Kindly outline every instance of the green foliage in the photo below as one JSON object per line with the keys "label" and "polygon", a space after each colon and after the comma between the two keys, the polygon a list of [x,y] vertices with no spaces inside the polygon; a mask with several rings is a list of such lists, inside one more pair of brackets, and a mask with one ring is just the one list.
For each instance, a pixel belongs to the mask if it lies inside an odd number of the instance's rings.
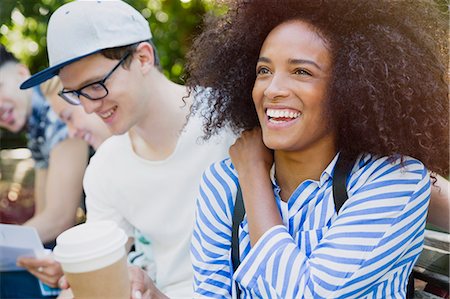
{"label": "green foliage", "polygon": [[[212,0],[125,0],[131,5],[141,12],[149,22],[164,72],[170,79],[178,83],[182,83],[181,76],[183,72],[184,57],[193,37],[200,28],[202,17],[206,12],[215,12],[216,6],[213,5]],[[32,73],[42,70],[48,66],[46,47],[46,33],[47,23],[51,13],[64,3],[70,0],[42,0],[38,1],[28,0],[2,0],[0,12],[0,41],[23,62],[28,65]]]}
{"label": "green foliage", "polygon": [[2,24],[0,28],[0,41],[24,63],[29,66],[33,73],[44,68],[48,65],[46,49],[46,33],[47,23],[52,11],[65,2],[57,0],[44,0],[40,1],[22,0],[17,1],[13,0],[3,0],[0,16],[0,23]]}

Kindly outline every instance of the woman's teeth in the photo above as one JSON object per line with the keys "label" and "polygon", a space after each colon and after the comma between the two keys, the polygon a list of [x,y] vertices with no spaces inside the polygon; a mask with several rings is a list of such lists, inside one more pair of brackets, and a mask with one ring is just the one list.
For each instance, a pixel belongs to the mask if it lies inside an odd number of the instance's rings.
{"label": "woman's teeth", "polygon": [[280,123],[285,121],[289,121],[289,120],[298,118],[301,114],[300,112],[295,112],[291,110],[287,109],[267,109],[265,114],[269,117],[269,121],[275,123]]}

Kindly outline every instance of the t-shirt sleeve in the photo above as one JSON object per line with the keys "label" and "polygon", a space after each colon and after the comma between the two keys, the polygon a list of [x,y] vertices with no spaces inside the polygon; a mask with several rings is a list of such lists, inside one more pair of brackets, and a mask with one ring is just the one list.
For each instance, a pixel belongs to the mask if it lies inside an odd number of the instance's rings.
{"label": "t-shirt sleeve", "polygon": [[133,227],[123,216],[118,209],[116,203],[117,200],[124,200],[117,197],[117,194],[114,190],[114,185],[109,178],[110,173],[107,168],[103,167],[101,161],[96,160],[96,155],[91,159],[88,167],[87,167],[83,181],[83,184],[86,196],[87,221],[110,220],[116,222],[120,228],[122,228],[129,237],[134,237],[134,232]]}

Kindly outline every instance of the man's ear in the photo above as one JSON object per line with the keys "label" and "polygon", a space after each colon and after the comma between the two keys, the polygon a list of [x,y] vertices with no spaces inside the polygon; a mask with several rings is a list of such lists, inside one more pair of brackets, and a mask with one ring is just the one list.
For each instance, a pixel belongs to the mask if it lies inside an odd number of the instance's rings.
{"label": "man's ear", "polygon": [[150,43],[146,42],[143,42],[138,45],[134,54],[139,62],[140,63],[140,67],[143,72],[146,73],[155,66],[155,53],[153,48]]}

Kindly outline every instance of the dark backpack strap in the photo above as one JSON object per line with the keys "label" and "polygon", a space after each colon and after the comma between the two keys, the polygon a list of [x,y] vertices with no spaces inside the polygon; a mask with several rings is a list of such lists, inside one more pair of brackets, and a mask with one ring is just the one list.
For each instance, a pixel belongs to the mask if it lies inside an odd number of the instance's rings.
{"label": "dark backpack strap", "polygon": [[333,177],[333,197],[335,205],[335,209],[337,213],[338,213],[345,202],[348,198],[346,182],[354,165],[356,157],[351,157],[342,152],[341,152],[336,163],[334,172]]}
{"label": "dark backpack strap", "polygon": [[[237,193],[236,198],[233,215],[232,224],[232,232],[231,253],[232,257],[233,273],[234,273],[240,264],[240,260],[239,258],[240,254],[239,249],[239,226],[243,219],[245,213],[245,209],[240,186],[238,185]],[[240,298],[240,290],[236,282],[235,285],[237,298]]]}
{"label": "dark backpack strap", "polygon": [[415,273],[411,272],[408,278],[408,280],[406,292],[406,299],[413,299],[415,298],[414,294],[415,290],[414,275],[414,274]]}

